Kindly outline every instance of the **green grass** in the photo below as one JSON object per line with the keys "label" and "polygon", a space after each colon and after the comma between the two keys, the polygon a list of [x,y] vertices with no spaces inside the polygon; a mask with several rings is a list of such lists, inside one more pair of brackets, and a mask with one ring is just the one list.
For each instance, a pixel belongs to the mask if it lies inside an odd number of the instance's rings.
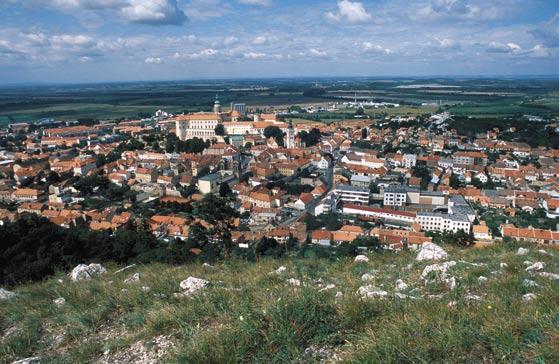
{"label": "green grass", "polygon": [[[109,273],[87,282],[73,283],[62,273],[41,283],[23,285],[15,288],[19,296],[0,305],[0,357],[0,364],[37,354],[50,362],[69,363],[94,361],[108,350],[112,353],[126,351],[133,343],[142,342],[148,349],[152,339],[160,335],[170,335],[175,345],[166,353],[163,362],[222,363],[245,362],[313,362],[318,358],[303,354],[308,347],[326,348],[341,361],[353,363],[518,362],[552,363],[559,361],[559,282],[525,273],[523,260],[546,262],[546,272],[559,272],[558,252],[553,256],[539,254],[533,246],[528,256],[515,256],[516,246],[496,246],[483,249],[460,250],[446,247],[451,259],[459,263],[449,271],[460,281],[454,292],[436,280],[426,285],[419,275],[426,263],[415,262],[415,252],[371,254],[368,264],[354,264],[349,258],[337,261],[293,258],[280,260],[264,259],[257,263],[231,261],[209,268],[198,264],[182,266],[153,265],[135,267],[118,274],[113,273],[118,267],[109,265]],[[371,284],[392,294],[396,279],[402,279],[410,286],[406,293],[416,299],[400,299],[391,295],[386,299],[360,299],[355,292],[364,284],[359,277],[371,271],[375,277]],[[208,289],[190,298],[174,298],[173,293],[180,291],[179,282],[190,275],[212,281]],[[137,271],[141,276],[141,283],[125,284],[123,279]],[[537,293],[538,299],[524,304],[520,297],[528,292]],[[522,283],[526,278],[535,280],[540,286],[536,288],[525,288]],[[469,293],[483,297],[481,302],[469,302],[463,298]],[[282,264],[288,267],[287,272],[280,275],[268,274]],[[67,303],[59,308],[51,303],[56,297],[64,297]],[[290,287],[287,278],[301,279],[302,287]],[[443,294],[439,300],[421,297],[428,294]],[[319,292],[325,284],[335,284],[336,288]],[[490,279],[481,286],[477,278],[482,275]],[[472,266],[458,261],[487,264],[483,266]],[[500,269],[499,262],[507,262],[508,268]],[[448,307],[449,301],[457,301],[456,306]],[[334,297],[338,291],[344,295],[340,298]],[[148,293],[141,286],[150,286]]]}

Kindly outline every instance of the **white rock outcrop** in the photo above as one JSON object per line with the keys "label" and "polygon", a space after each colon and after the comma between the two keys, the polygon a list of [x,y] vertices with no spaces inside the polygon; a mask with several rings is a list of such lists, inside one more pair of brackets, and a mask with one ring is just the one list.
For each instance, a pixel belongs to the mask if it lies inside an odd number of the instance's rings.
{"label": "white rock outcrop", "polygon": [[60,297],[53,300],[53,304],[58,307],[64,306],[66,302],[65,298],[61,297]]}
{"label": "white rock outcrop", "polygon": [[365,263],[369,262],[369,258],[367,256],[363,255],[357,255],[354,260],[355,263]]}
{"label": "white rock outcrop", "polygon": [[543,262],[536,262],[526,268],[525,270],[529,272],[530,271],[540,271],[544,269],[545,269],[545,263]]}
{"label": "white rock outcrop", "polygon": [[296,287],[300,287],[301,285],[301,284],[300,280],[294,278],[290,278],[289,280],[288,278],[288,284],[291,286]]}
{"label": "white rock outcrop", "polygon": [[107,273],[105,268],[101,265],[96,263],[93,263],[88,265],[84,264],[80,264],[74,268],[70,274],[70,277],[72,281],[90,280],[92,277]]}
{"label": "white rock outcrop", "polygon": [[424,243],[421,248],[419,252],[416,257],[416,261],[435,260],[440,260],[445,259],[449,256],[446,251],[436,244],[432,243]]}
{"label": "white rock outcrop", "polygon": [[139,282],[140,280],[140,274],[138,273],[134,273],[134,274],[124,280],[124,283],[128,284],[135,283]]}
{"label": "white rock outcrop", "polygon": [[16,293],[10,291],[2,288],[0,288],[0,300],[8,300],[16,297]]}
{"label": "white rock outcrop", "polygon": [[319,288],[319,292],[321,292],[333,289],[336,287],[335,284],[329,284],[324,287],[320,289]]}
{"label": "white rock outcrop", "polygon": [[269,273],[274,274],[279,274],[283,273],[287,271],[287,269],[285,266],[281,266],[275,270]]}
{"label": "white rock outcrop", "polygon": [[523,248],[522,247],[518,249],[516,255],[523,256],[523,255],[527,255],[529,253],[529,249]]}
{"label": "white rock outcrop", "polygon": [[361,277],[361,280],[367,282],[365,281],[370,281],[374,279],[374,276],[372,274],[368,273],[364,273]]}
{"label": "white rock outcrop", "polygon": [[408,287],[408,286],[403,280],[399,279],[395,282],[395,289],[398,291],[402,291],[407,289]]}
{"label": "white rock outcrop", "polygon": [[539,287],[539,286],[535,281],[527,279],[524,279],[523,282],[523,286],[526,287]]}
{"label": "white rock outcrop", "polygon": [[362,286],[358,289],[357,294],[363,298],[384,298],[389,294],[386,291],[378,289],[373,286],[369,285],[365,286]]}
{"label": "white rock outcrop", "polygon": [[504,262],[501,262],[500,264],[500,268],[503,269],[508,267],[508,264]]}
{"label": "white rock outcrop", "polygon": [[12,364],[38,364],[42,362],[42,361],[41,357],[27,357],[29,358],[22,359],[12,362]]}
{"label": "white rock outcrop", "polygon": [[453,276],[450,277],[443,280],[449,289],[449,290],[453,290],[456,288],[457,284],[456,278]]}
{"label": "white rock outcrop", "polygon": [[488,278],[484,276],[480,276],[479,278],[478,276],[478,283],[480,284],[484,284],[488,279]]}
{"label": "white rock outcrop", "polygon": [[533,293],[527,293],[522,296],[522,301],[525,302],[529,302],[537,298],[537,296]]}
{"label": "white rock outcrop", "polygon": [[555,273],[543,272],[539,272],[538,275],[545,278],[554,279],[559,280],[559,274]]}
{"label": "white rock outcrop", "polygon": [[426,266],[423,271],[420,278],[424,279],[432,272],[439,272],[442,278],[446,278],[447,274],[449,268],[457,264],[456,263],[455,261],[447,261],[449,262],[438,263]]}
{"label": "white rock outcrop", "polygon": [[187,279],[180,282],[180,288],[183,290],[182,294],[185,295],[192,295],[209,286],[210,282],[207,280],[196,278],[191,276],[187,278]]}

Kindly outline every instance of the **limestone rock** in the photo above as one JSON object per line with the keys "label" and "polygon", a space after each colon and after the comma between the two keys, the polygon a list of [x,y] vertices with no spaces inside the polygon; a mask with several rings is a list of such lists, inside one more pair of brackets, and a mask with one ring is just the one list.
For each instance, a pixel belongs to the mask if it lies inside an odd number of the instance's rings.
{"label": "limestone rock", "polygon": [[0,300],[8,300],[16,297],[16,295],[15,293],[2,288],[0,288]]}
{"label": "limestone rock", "polygon": [[540,271],[544,269],[545,267],[545,263],[543,262],[536,262],[526,268],[525,270],[528,271]]}
{"label": "limestone rock", "polygon": [[300,280],[293,278],[292,278],[288,279],[289,286],[290,285],[294,287],[299,287],[301,284]]}
{"label": "limestone rock", "polygon": [[366,273],[362,275],[361,278],[362,281],[369,281],[373,280],[374,276],[373,275],[369,273]]}
{"label": "limestone rock", "polygon": [[183,289],[183,294],[186,295],[190,295],[194,294],[207,287],[210,283],[208,280],[197,278],[191,276],[181,282],[180,283],[180,288]]}
{"label": "limestone rock", "polygon": [[12,362],[12,364],[37,364],[41,363],[42,359],[39,357],[27,357],[29,358],[22,359]]}
{"label": "limestone rock", "polygon": [[70,274],[71,280],[75,282],[83,280],[90,280],[92,277],[106,273],[106,269],[100,264],[93,263],[88,265],[84,264],[80,264],[74,268]]}
{"label": "limestone rock", "polygon": [[457,284],[456,279],[453,275],[452,277],[444,279],[444,281],[447,286],[450,290],[454,290],[455,289]]}
{"label": "limestone rock", "polygon": [[385,298],[388,294],[388,292],[376,288],[370,285],[366,285],[368,286],[362,286],[358,289],[357,294],[363,298]]}
{"label": "limestone rock", "polygon": [[416,257],[416,261],[435,260],[440,260],[445,259],[449,256],[446,251],[436,244],[432,243],[424,243]]}
{"label": "limestone rock", "polygon": [[522,296],[522,301],[526,303],[527,302],[529,302],[537,298],[537,296],[533,293],[527,293]]}
{"label": "limestone rock", "polygon": [[537,287],[539,286],[535,281],[527,279],[524,279],[523,282],[523,286],[528,287]]}
{"label": "limestone rock", "polygon": [[481,284],[485,283],[488,279],[488,278],[484,276],[480,276],[479,278],[478,276],[478,283]]}
{"label": "limestone rock", "polygon": [[543,272],[539,272],[538,275],[542,277],[547,278],[558,280],[559,280],[559,274],[555,273]]}
{"label": "limestone rock", "polygon": [[408,286],[403,280],[399,279],[398,279],[395,284],[395,289],[398,291],[402,291],[407,289],[408,287]]}
{"label": "limestone rock", "polygon": [[140,274],[138,273],[134,273],[133,275],[129,277],[124,280],[124,283],[130,284],[132,283],[136,283],[140,281]]}
{"label": "limestone rock", "polygon": [[318,291],[321,292],[325,291],[330,290],[336,287],[334,284],[329,284],[327,285],[323,288],[322,288]]}
{"label": "limestone rock", "polygon": [[354,260],[355,263],[365,263],[369,262],[369,260],[367,256],[363,255],[357,255]]}
{"label": "limestone rock", "polygon": [[438,263],[426,266],[423,271],[420,278],[424,279],[432,272],[440,272],[440,273],[443,279],[447,276],[447,272],[449,268],[457,264],[456,263],[455,261],[447,261],[449,262]]}
{"label": "limestone rock", "polygon": [[65,298],[61,297],[58,298],[53,300],[53,304],[57,306],[58,307],[59,307],[63,306],[66,302]]}
{"label": "limestone rock", "polygon": [[529,250],[525,248],[522,248],[522,247],[518,249],[516,255],[523,256],[523,255],[527,255],[529,252]]}
{"label": "limestone rock", "polygon": [[280,266],[279,268],[269,273],[274,274],[279,274],[283,273],[287,271],[287,268],[284,266]]}

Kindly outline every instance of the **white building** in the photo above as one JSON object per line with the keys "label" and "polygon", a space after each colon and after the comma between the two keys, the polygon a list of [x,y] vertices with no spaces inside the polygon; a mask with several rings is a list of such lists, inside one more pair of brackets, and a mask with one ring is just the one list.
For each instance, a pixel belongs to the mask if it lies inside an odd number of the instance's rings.
{"label": "white building", "polygon": [[207,140],[216,138],[215,129],[218,124],[222,122],[221,115],[207,112],[197,113],[179,116],[176,120],[176,135],[181,140],[187,140],[195,137]]}
{"label": "white building", "polygon": [[404,167],[408,168],[412,168],[416,165],[417,161],[417,156],[414,154],[404,154],[403,159],[403,163]]}
{"label": "white building", "polygon": [[466,215],[458,214],[450,214],[435,212],[417,212],[416,222],[420,224],[423,231],[437,231],[441,232],[448,231],[456,232],[462,230],[468,233],[471,231],[471,223]]}
{"label": "white building", "polygon": [[369,201],[369,190],[365,188],[358,187],[349,185],[337,185],[335,191],[335,193],[339,195],[341,200],[345,203],[352,203],[368,205]]}

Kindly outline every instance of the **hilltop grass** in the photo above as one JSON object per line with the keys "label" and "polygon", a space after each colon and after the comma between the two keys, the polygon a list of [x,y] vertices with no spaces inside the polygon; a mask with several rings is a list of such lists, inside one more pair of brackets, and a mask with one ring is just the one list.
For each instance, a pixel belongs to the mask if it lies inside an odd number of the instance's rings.
{"label": "hilltop grass", "polygon": [[[558,252],[552,256],[540,254],[533,246],[528,256],[515,256],[516,246],[496,246],[487,248],[462,250],[446,247],[451,259],[459,262],[449,272],[458,278],[458,287],[453,292],[437,279],[427,285],[420,277],[423,267],[430,263],[416,262],[414,252],[370,254],[370,263],[356,264],[350,259],[332,260],[289,258],[280,260],[266,259],[257,262],[229,261],[208,267],[197,264],[181,266],[155,265],[137,266],[116,274],[117,266],[108,266],[109,273],[89,281],[73,283],[62,273],[41,283],[23,285],[15,289],[18,298],[0,304],[0,364],[36,354],[48,362],[63,363],[92,362],[129,350],[140,341],[148,351],[154,346],[154,338],[164,335],[172,341],[173,347],[164,353],[162,362],[215,363],[254,362],[312,362],[320,360],[304,350],[310,347],[327,349],[329,358],[352,363],[491,362],[548,363],[559,362],[559,282],[525,272],[524,260],[541,261],[546,264],[545,272],[559,272]],[[211,280],[211,286],[189,298],[177,298],[172,295],[180,290],[178,283],[190,276]],[[369,283],[390,293],[386,299],[361,299],[355,294],[359,287]],[[403,279],[410,287],[404,292],[415,299],[400,299],[392,295],[396,279]],[[140,283],[126,284],[122,280],[136,272],[140,273]],[[522,294],[534,292],[538,298],[526,304],[522,300]],[[372,273],[375,278],[370,283],[360,281],[362,273]],[[532,279],[540,285],[536,288],[524,287],[523,279]],[[67,303],[59,308],[51,302],[58,297],[64,297]],[[292,287],[286,281],[290,278],[300,279],[302,287]],[[469,294],[481,296],[481,301],[469,301],[464,298]],[[268,274],[282,265],[288,270],[281,274]],[[479,275],[490,278],[483,285],[478,282]],[[318,292],[328,284],[336,284],[335,288]],[[508,263],[508,267],[500,268],[500,262]],[[463,262],[487,264],[475,266]],[[342,292],[342,297],[335,298],[337,291]],[[429,294],[441,297],[422,297]],[[454,307],[447,304],[456,300]]]}

